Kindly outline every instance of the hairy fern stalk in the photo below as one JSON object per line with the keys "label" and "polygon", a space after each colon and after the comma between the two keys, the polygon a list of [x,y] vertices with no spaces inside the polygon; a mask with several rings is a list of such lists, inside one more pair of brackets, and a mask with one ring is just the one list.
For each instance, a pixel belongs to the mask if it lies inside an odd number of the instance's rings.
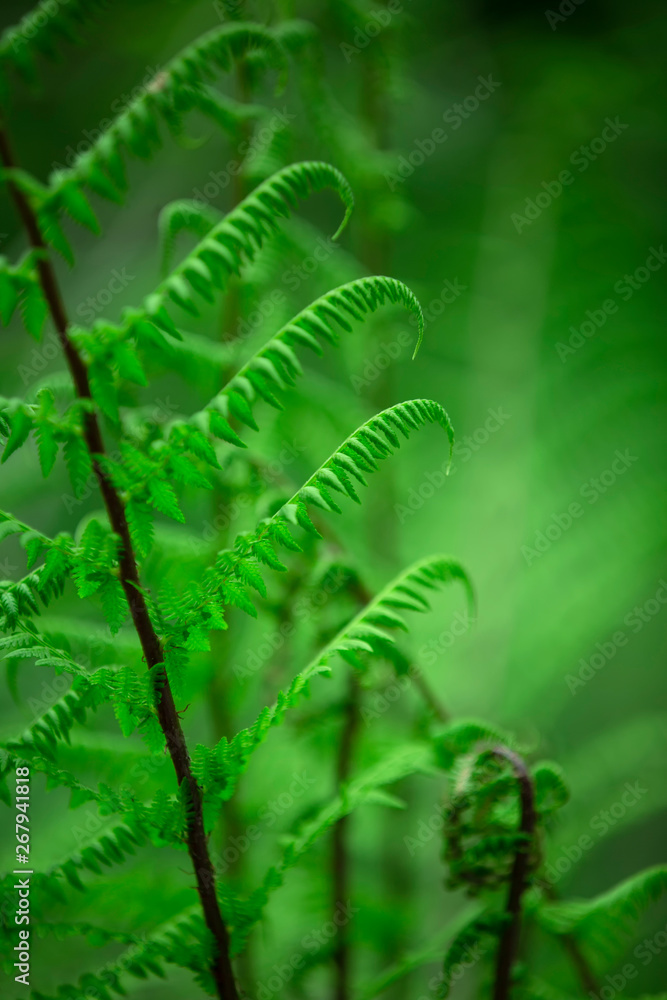
{"label": "hairy fern stalk", "polygon": [[[73,493],[65,501],[69,527],[52,537],[0,504],[0,539],[25,550],[26,574],[0,582],[1,647],[10,688],[18,698],[20,671],[28,666],[64,683],[21,731],[2,739],[1,796],[11,808],[14,774],[43,774],[49,790],[68,791],[72,810],[92,802],[99,821],[74,851],[49,867],[31,858],[32,919],[42,935],[82,939],[110,955],[104,964],[57,988],[57,998],[123,995],[128,978],[162,977],[178,966],[208,995],[232,1000],[255,989],[243,976],[252,936],[290,873],[322,839],[332,836],[332,912],[337,914],[351,883],[347,818],[361,806],[403,807],[390,788],[414,774],[437,782],[445,798],[442,848],[448,886],[472,895],[475,903],[417,957],[408,955],[357,991],[369,1000],[438,956],[437,993],[445,997],[475,947],[485,956],[480,996],[558,998],[522,957],[523,925],[562,944],[578,990],[595,991],[626,927],[666,888],[667,868],[650,868],[591,901],[562,902],[545,876],[547,833],[569,794],[558,765],[531,762],[513,737],[480,720],[449,720],[402,644],[412,614],[430,611],[429,599],[452,583],[461,586],[472,617],[475,595],[460,563],[442,554],[423,557],[373,594],[341,553],[329,518],[360,502],[369,477],[418,432],[438,433],[450,458],[455,438],[441,402],[418,398],[396,403],[365,419],[300,484],[289,477],[258,491],[262,515],[234,537],[223,526],[202,542],[185,524],[195,496],[238,497],[262,468],[251,434],[272,425],[272,411],[290,410],[308,353],[319,356],[392,307],[408,313],[418,329],[415,355],[423,336],[423,311],[411,290],[395,277],[348,274],[291,316],[275,314],[265,339],[220,338],[212,318],[222,299],[238,321],[246,288],[257,297],[274,282],[285,252],[311,245],[314,231],[296,218],[308,198],[329,191],[343,208],[337,241],[354,210],[353,190],[341,170],[325,161],[280,162],[280,142],[271,147],[257,178],[247,162],[228,212],[185,199],[164,207],[159,223],[164,274],[158,285],[118,319],[99,318],[87,327],[72,322],[53,257],[75,264],[67,229],[72,221],[98,235],[97,199],[123,203],[130,159],[153,160],[167,133],[185,141],[190,113],[204,115],[237,144],[263,125],[271,111],[253,100],[253,86],[266,76],[282,85],[289,70],[307,82],[314,118],[341,158],[360,148],[341,132],[318,72],[318,42],[313,26],[294,21],[265,26],[241,20],[238,13],[185,48],[128,104],[85,153],[41,182],[20,167],[9,132],[11,92],[17,81],[38,79],[40,62],[104,16],[104,4],[81,0],[60,4],[46,0],[0,39],[0,152],[2,175],[25,233],[26,249],[19,261],[0,258],[0,317],[6,326],[17,311],[28,334],[37,341],[54,332],[62,366],[22,397],[0,398],[3,462],[38,464],[45,478],[66,465]],[[334,669],[350,677],[336,752],[336,788],[309,806],[262,877],[250,886],[225,860],[235,823],[238,786],[260,748]],[[287,654],[277,683],[265,683],[243,727],[235,722],[239,677],[228,657],[228,631],[239,627],[239,611],[254,617],[276,604],[283,619],[293,611],[293,592],[280,590],[280,574],[295,590],[340,577],[333,604],[347,607],[345,619],[314,613],[316,637],[301,665]],[[186,905],[143,934],[77,919],[77,901],[111,866],[126,864],[133,854],[174,850],[188,853]],[[387,668],[425,699],[426,719],[359,771],[353,765],[363,698]],[[105,708],[111,708],[123,741],[143,762],[134,781],[89,780],[98,755],[114,758],[116,750],[92,741],[90,757],[71,744]],[[140,400],[165,373],[194,381],[198,407],[157,420]],[[214,741],[192,745],[183,723],[192,696],[209,699],[219,724]],[[331,953],[334,995],[341,1000],[355,989],[350,952],[354,934],[345,927]],[[90,621],[104,622],[103,654],[81,658]],[[186,551],[206,560],[184,578],[172,571]],[[62,601],[75,594],[81,621],[59,618]],[[233,75],[242,100],[226,96],[217,81]],[[100,502],[80,519],[75,512],[93,494]],[[195,243],[179,261],[177,251],[183,232]],[[13,899],[14,874],[3,878],[3,899]],[[338,555],[320,559],[323,536]],[[15,929],[4,904],[2,918],[10,940]],[[354,5],[341,5],[352,22],[361,15]],[[222,860],[214,844],[223,826]],[[210,682],[201,681],[204,657]]]}

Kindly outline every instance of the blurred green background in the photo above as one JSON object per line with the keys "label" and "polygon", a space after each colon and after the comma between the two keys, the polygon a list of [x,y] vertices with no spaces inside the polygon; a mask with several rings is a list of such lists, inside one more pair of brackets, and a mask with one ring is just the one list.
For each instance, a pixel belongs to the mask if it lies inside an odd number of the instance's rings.
{"label": "blurred green background", "polygon": [[[414,624],[413,655],[452,714],[490,717],[563,766],[574,793],[553,836],[553,861],[636,781],[646,790],[558,884],[567,894],[591,894],[664,856],[666,722],[664,672],[667,617],[665,487],[666,417],[665,266],[647,270],[665,259],[665,52],[667,17],[663,3],[586,0],[557,20],[539,4],[405,2],[382,31],[363,34],[374,8],[296,1],[254,7],[254,17],[269,23],[279,14],[306,18],[321,30],[326,61],[323,72],[338,105],[336,127],[350,135],[338,146],[314,128],[292,73],[284,95],[260,89],[264,102],[295,115],[284,135],[284,159],[326,158],[346,172],[358,197],[358,211],[340,245],[289,299],[299,308],[333,284],[363,273],[390,273],[416,292],[428,316],[423,349],[410,361],[416,331],[399,316],[382,314],[309,369],[297,398],[255,447],[267,459],[289,442],[297,455],[281,473],[299,484],[364,417],[403,398],[430,397],[445,404],[458,436],[452,476],[443,481],[444,446],[434,431],[416,435],[373,481],[362,508],[346,512],[334,530],[374,588],[421,555],[442,550],[464,562],[478,590],[478,619],[467,635],[455,635],[462,599],[452,593]],[[60,65],[42,64],[43,93],[18,85],[9,122],[23,166],[43,179],[127,93],[200,32],[220,22],[220,4],[117,1],[86,30],[87,47],[68,47]],[[100,206],[104,239],[71,228],[80,266],[59,268],[72,316],[91,295],[101,307],[115,268],[129,277],[103,314],[115,317],[158,282],[157,217],[164,203],[200,191],[234,154],[229,142],[207,123],[192,122],[190,150],[168,141],[151,165],[132,160],[130,195],[124,207]],[[412,855],[403,844],[432,813],[440,793],[423,779],[404,791],[410,807],[387,827],[370,809],[354,818],[359,982],[376,974],[400,952],[419,946],[460,904],[443,892],[437,837]],[[286,785],[284,775],[305,769],[322,783],[332,780],[324,756],[337,722],[325,717],[309,736],[306,726],[333,697],[324,682],[296,721],[296,741],[279,732],[258,754],[240,798],[247,818]],[[285,947],[327,918],[321,858],[316,851],[310,868],[291,878],[255,946],[253,975],[262,982]],[[52,501],[24,452],[1,470],[2,505],[49,533],[73,528],[80,515]],[[34,369],[33,344],[16,321],[4,333],[0,393],[20,395],[45,374]],[[74,844],[65,796],[39,800],[34,849],[58,854]],[[103,906],[141,923],[143,898],[132,893],[132,871],[97,883],[86,913]],[[204,385],[165,379],[152,390],[155,406],[188,413],[216,387],[214,370]],[[87,963],[72,944],[50,944],[38,988],[49,988]],[[240,621],[229,655],[239,665],[273,627],[268,614],[256,627]],[[412,712],[402,703],[365,728],[361,738],[380,746]],[[2,193],[1,252],[13,260],[24,247],[15,216]],[[186,883],[161,869],[153,866],[154,891],[164,891],[173,912],[188,899]],[[300,216],[330,234],[337,209],[325,195],[302,207]],[[662,955],[632,984],[635,995],[664,988],[667,963]],[[191,995],[176,974],[173,985],[133,984],[137,997]],[[315,968],[312,981],[285,987],[282,995],[325,995],[326,974]],[[420,997],[432,972],[422,969],[392,995]],[[206,739],[217,724],[200,705],[187,725]],[[3,708],[3,730],[34,716],[25,704]],[[301,664],[298,643],[272,667],[289,677]],[[251,879],[273,856],[266,837],[244,877]],[[665,926],[666,910],[653,910],[629,950],[647,933]],[[4,0],[2,26],[18,20],[31,5]],[[214,338],[225,315],[211,312],[199,330]],[[279,309],[253,336],[259,344],[279,326]],[[196,536],[211,516],[202,500],[190,524]],[[481,79],[494,81],[487,98],[466,103]],[[231,535],[254,520],[254,505],[231,523]],[[231,184],[211,200],[223,212],[232,202]],[[4,575],[12,576],[18,560],[3,549]],[[238,725],[253,717],[237,694]],[[27,672],[21,686],[24,699],[39,681]],[[281,821],[287,829],[303,806],[299,802]],[[279,279],[299,258],[278,260]],[[476,996],[473,980],[460,986],[460,996]],[[69,492],[65,472],[60,468],[58,492]]]}

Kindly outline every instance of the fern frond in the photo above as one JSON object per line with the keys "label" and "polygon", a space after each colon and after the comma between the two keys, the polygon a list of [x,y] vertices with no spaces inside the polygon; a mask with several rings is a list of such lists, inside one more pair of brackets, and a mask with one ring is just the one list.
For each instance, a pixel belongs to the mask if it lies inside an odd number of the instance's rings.
{"label": "fern frond", "polygon": [[82,892],[86,889],[79,875],[86,872],[101,876],[107,868],[124,863],[127,858],[136,854],[136,849],[146,844],[148,840],[146,832],[136,820],[126,819],[124,821],[107,827],[103,832],[93,834],[80,844],[76,851],[52,864],[47,871],[43,873],[51,877],[58,877],[61,873],[72,887]]}
{"label": "fern frond", "polygon": [[358,487],[367,485],[365,476],[377,470],[380,462],[391,456],[400,446],[402,438],[407,440],[412,432],[430,424],[442,427],[448,436],[451,461],[454,437],[452,425],[444,408],[437,401],[417,399],[393,405],[366,421],[345,440],[320,467],[306,483],[277,513],[272,520],[280,516],[286,522],[299,525],[309,532],[319,534],[308,514],[308,507],[313,506],[328,512],[341,512],[333,495],[343,495],[359,503]]}
{"label": "fern frond", "polygon": [[[132,373],[123,373],[121,362],[134,350],[128,342],[135,337],[138,348],[144,347],[154,355],[156,347],[166,353],[172,365],[175,361],[170,343],[163,338],[165,333],[177,341],[182,337],[166,308],[166,302],[172,302],[188,312],[198,314],[197,296],[212,303],[216,291],[226,287],[231,275],[239,274],[244,264],[252,262],[268,237],[277,229],[279,220],[287,218],[296,210],[299,200],[329,188],[339,195],[346,212],[336,235],[340,234],[349,219],[354,204],[351,189],[342,174],[327,163],[310,161],[291,165],[279,171],[260,185],[209,231],[206,235],[145,300],[141,309],[125,309],[120,326],[99,320],[91,330],[71,330],[71,338],[100,378],[110,391],[95,398],[103,411],[117,420],[115,401],[109,406],[108,398],[115,395],[114,375],[133,378]],[[223,415],[215,411],[220,423],[225,423]],[[134,360],[141,374],[141,367],[135,354]]]}
{"label": "fern frond", "polygon": [[251,115],[257,117],[257,109],[233,102],[212,90],[207,84],[218,71],[229,72],[234,62],[260,50],[268,66],[278,71],[282,83],[286,72],[286,59],[280,44],[269,30],[257,24],[238,22],[215,27],[184,49],[161,70],[141,93],[133,99],[108,128],[68,169],[57,171],[51,176],[49,198],[42,208],[52,215],[61,207],[69,208],[70,192],[76,191],[80,197],[83,184],[101,196],[118,201],[126,187],[123,157],[128,152],[143,159],[150,158],[161,145],[157,122],[164,121],[171,133],[177,136],[183,132],[183,115],[196,108],[226,129],[234,131]]}
{"label": "fern frond", "polygon": [[[70,733],[75,724],[82,724],[86,721],[87,711],[91,706],[91,701],[72,689],[56,702],[22,733],[14,737],[0,741],[0,747],[17,756],[21,756],[29,746],[43,756],[55,761],[54,750],[60,740],[70,743]],[[28,650],[19,649],[21,655],[37,655]],[[12,656],[11,652],[4,657]]]}
{"label": "fern frond", "polygon": [[662,897],[667,890],[667,865],[658,865],[631,876],[603,894],[586,901],[545,902],[534,911],[539,924],[550,933],[557,935],[572,934],[589,947],[592,955],[603,956],[611,961],[622,946],[623,938],[630,933],[634,924],[648,907]]}
{"label": "fern frond", "polygon": [[93,947],[102,947],[111,942],[117,942],[128,945],[132,944],[136,936],[127,932],[110,930],[88,922],[66,922],[40,921],[36,926],[36,933],[41,938],[53,937],[56,941],[64,941],[71,937],[81,937],[85,939],[87,944]]}
{"label": "fern frond", "polygon": [[270,728],[280,723],[286,714],[307,692],[310,681],[318,675],[331,675],[330,661],[337,655],[360,667],[359,653],[388,657],[394,642],[389,629],[406,627],[400,612],[407,610],[422,612],[429,610],[429,604],[422,591],[432,591],[455,580],[461,581],[470,598],[472,593],[466,573],[459,564],[441,556],[421,561],[399,575],[336,635],[296,676],[287,690],[280,692],[273,706],[264,708],[252,726],[239,732],[229,743],[224,737],[214,749],[198,746],[193,756],[193,767],[209,799],[225,800],[230,798],[238,780],[247,767],[250,756],[266,737]]}
{"label": "fern frond", "polygon": [[158,927],[150,934],[137,939],[123,952],[96,972],[83,973],[76,984],[59,985],[57,996],[39,993],[40,1000],[59,1000],[63,997],[87,995],[109,998],[114,994],[124,995],[127,991],[124,982],[128,976],[143,980],[151,976],[165,978],[164,963],[170,963],[191,970],[204,990],[210,994],[212,981],[209,969],[211,948],[205,925],[199,913],[193,908],[175,916]]}
{"label": "fern frond", "polygon": [[380,461],[391,455],[401,442],[399,435],[407,439],[413,431],[429,424],[439,425],[447,432],[452,457],[453,431],[448,416],[440,404],[426,400],[413,400],[391,407],[368,420],[341,445],[294,496],[271,516],[260,523],[255,531],[239,536],[232,550],[223,550],[218,554],[215,565],[205,571],[200,582],[191,586],[186,595],[163,617],[163,629],[175,645],[187,645],[189,633],[198,635],[212,628],[220,628],[219,602],[241,607],[253,616],[257,613],[246,592],[247,585],[263,594],[266,590],[259,567],[266,566],[279,571],[285,569],[274,547],[282,546],[293,551],[300,551],[300,547],[293,537],[289,525],[299,525],[309,532],[319,534],[308,513],[308,506],[312,505],[328,511],[341,511],[331,493],[338,491],[360,503],[356,490],[359,484],[366,485],[365,475],[377,469]]}
{"label": "fern frond", "polygon": [[[350,187],[341,172],[325,162],[305,161],[283,168],[259,185],[231,211],[209,229],[206,236],[174,270],[144,303],[146,313],[159,325],[165,301],[170,299],[187,312],[198,314],[195,294],[211,302],[214,290],[224,288],[232,274],[238,275],[244,262],[252,262],[266,240],[277,228],[279,220],[287,218],[296,210],[299,201],[329,188],[338,194],[345,208],[344,217],[333,238],[337,239],[347,224],[355,202]],[[203,215],[199,224],[203,230],[207,217]],[[168,322],[167,331],[172,332],[173,324]]]}
{"label": "fern frond", "polygon": [[5,78],[10,67],[20,74],[26,81],[31,82],[35,79],[36,71],[35,56],[38,52],[52,58],[57,57],[57,46],[63,40],[70,42],[79,41],[77,29],[89,20],[94,13],[109,6],[108,0],[69,0],[65,3],[41,0],[18,24],[6,29],[0,38],[0,94],[4,97],[9,84]]}
{"label": "fern frond", "polygon": [[222,219],[223,214],[212,205],[194,200],[179,200],[170,203],[161,210],[158,221],[158,231],[161,261],[161,269],[163,274],[168,274],[171,268],[175,242],[180,234],[184,232],[190,232],[201,242]]}
{"label": "fern frond", "polygon": [[47,312],[46,304],[42,293],[36,266],[38,255],[37,251],[31,250],[23,256],[16,265],[11,265],[4,256],[0,256],[0,321],[3,325],[8,326],[17,307],[27,330],[36,340],[40,340]]}
{"label": "fern frond", "polygon": [[335,345],[338,341],[339,328],[351,332],[351,321],[361,321],[385,304],[403,304],[419,321],[419,334],[413,357],[417,354],[423,335],[423,317],[420,305],[411,290],[401,282],[393,278],[373,276],[355,280],[321,296],[298,314],[250,358],[214,399],[199,418],[207,421],[210,432],[236,444],[242,443],[236,435],[226,430],[233,418],[253,429],[258,429],[252,409],[260,399],[279,409],[283,409],[278,395],[294,385],[297,377],[303,373],[294,348],[306,346],[321,356],[320,340]]}
{"label": "fern frond", "polygon": [[405,570],[394,579],[333,638],[309,666],[309,676],[319,673],[330,673],[329,660],[337,654],[355,667],[363,667],[359,654],[367,653],[378,656],[390,656],[395,639],[390,630],[397,629],[409,631],[402,614],[405,610],[424,613],[431,610],[426,594],[458,580],[464,588],[470,610],[474,603],[474,595],[471,583],[463,567],[457,562],[446,557],[428,557]]}

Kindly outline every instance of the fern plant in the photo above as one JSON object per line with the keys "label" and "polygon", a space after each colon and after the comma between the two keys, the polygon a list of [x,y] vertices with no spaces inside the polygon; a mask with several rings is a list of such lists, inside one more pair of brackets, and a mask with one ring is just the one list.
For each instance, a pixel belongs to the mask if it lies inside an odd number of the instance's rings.
{"label": "fern plant", "polygon": [[[122,818],[110,835],[58,866],[72,885],[80,886],[79,871],[122,859],[146,838],[187,847],[201,907],[197,922],[206,928],[198,950],[179,956],[207,988],[226,998],[238,995],[230,957],[246,926],[262,912],[255,905],[243,921],[215,876],[207,839],[222,800],[230,797],[250,754],[336,654],[350,658],[354,651],[380,653],[391,639],[385,629],[402,623],[391,607],[421,607],[416,588],[431,587],[463,571],[442,561],[422,565],[359,614],[259,717],[254,725],[214,748],[199,747],[190,755],[177,707],[190,652],[208,648],[210,631],[226,628],[225,607],[236,606],[255,614],[249,589],[266,594],[263,569],[283,570],[279,549],[299,550],[294,527],[316,532],[311,510],[340,511],[335,495],[346,495],[359,503],[358,486],[412,432],[431,422],[453,432],[440,404],[417,399],[389,409],[362,424],[278,511],[217,555],[200,580],[179,594],[167,586],[151,593],[144,584],[140,566],[152,549],[155,513],[182,521],[178,487],[210,488],[210,470],[220,469],[216,438],[226,447],[244,447],[238,424],[256,429],[255,405],[263,400],[274,406],[302,371],[296,350],[307,346],[316,352],[386,303],[406,305],[422,323],[420,307],[408,288],[391,278],[368,278],[342,286],[308,306],[247,361],[207,407],[136,441],[119,400],[126,382],[145,384],[155,363],[169,364],[171,342],[182,337],[167,302],[196,315],[198,296],[210,302],[234,274],[240,274],[302,198],[330,186],[345,204],[344,227],[352,206],[352,193],[341,173],[324,163],[302,163],[284,169],[262,184],[218,223],[210,222],[201,241],[137,309],[126,310],[120,326],[100,320],[87,330],[70,323],[50,254],[51,246],[73,262],[62,224],[64,213],[96,232],[97,223],[84,188],[114,200],[124,191],[123,151],[151,157],[158,145],[157,118],[178,132],[185,113],[196,107],[227,123],[234,113],[203,85],[213,65],[228,71],[231,61],[259,44],[272,60],[282,51],[270,34],[253,26],[238,23],[210,33],[183,53],[74,166],[41,184],[19,169],[5,127],[0,140],[5,180],[27,233],[30,248],[20,266],[3,265],[3,315],[7,322],[18,303],[28,332],[39,339],[47,317],[54,327],[71,377],[72,397],[61,410],[50,387],[40,389],[34,402],[7,398],[2,405],[6,461],[34,435],[43,473],[48,476],[63,451],[76,497],[93,471],[107,517],[89,519],[82,531],[50,537],[5,512],[2,536],[19,535],[28,555],[28,575],[2,589],[6,656],[13,661],[27,659],[73,676],[73,688],[17,739],[6,742],[5,774],[22,761]],[[153,753],[169,752],[178,789],[147,804],[108,788],[90,789],[59,765],[58,748],[91,709],[110,701],[126,737],[138,728]],[[90,673],[40,631],[34,617],[64,590],[72,580],[81,600],[97,599],[112,632],[118,632],[129,613],[148,672],[144,675],[124,665],[109,665]],[[156,971],[157,945],[132,958],[135,969]],[[11,64],[14,47],[11,32],[2,48]],[[113,454],[104,439],[110,433],[118,444]],[[55,17],[48,38],[66,23]]]}
{"label": "fern plant", "polygon": [[[463,567],[451,557],[431,554],[401,572],[375,595],[343,548],[330,516],[361,500],[370,476],[417,432],[444,433],[450,460],[454,443],[452,424],[439,400],[407,399],[366,418],[301,479],[255,447],[254,438],[295,407],[294,386],[313,383],[310,413],[327,407],[326,387],[303,361],[359,337],[377,313],[399,308],[417,325],[416,355],[423,337],[423,312],[412,290],[392,276],[368,277],[352,258],[325,261],[324,279],[335,279],[306,305],[281,302],[248,336],[238,334],[250,298],[277,281],[289,252],[308,253],[314,229],[294,218],[308,198],[328,190],[343,206],[337,242],[353,213],[353,189],[339,168],[317,159],[286,164],[278,136],[258,163],[244,162],[226,212],[186,198],[165,206],[159,220],[163,279],[119,318],[74,324],[54,256],[76,263],[68,228],[72,221],[98,236],[97,200],[124,202],[131,159],[152,160],[161,148],[164,129],[186,145],[190,115],[205,115],[238,147],[271,115],[258,96],[262,80],[283,88],[288,72],[297,73],[315,132],[362,188],[365,216],[364,251],[376,258],[402,204],[376,192],[383,165],[381,128],[369,109],[364,122],[379,125],[370,149],[362,128],[339,117],[321,68],[313,24],[285,19],[269,27],[244,19],[230,3],[227,20],[179,53],[71,165],[40,181],[20,168],[10,136],[10,82],[37,78],[40,60],[105,16],[101,2],[44,3],[0,40],[0,154],[3,176],[28,242],[20,260],[0,259],[0,317],[7,326],[16,312],[36,342],[53,330],[64,363],[21,396],[0,399],[3,462],[58,480],[64,462],[73,492],[64,498],[68,527],[52,536],[2,502],[0,540],[26,556],[26,573],[0,582],[1,640],[9,690],[18,702],[24,670],[50,677],[47,695],[32,702],[29,726],[2,737],[1,791],[10,809],[27,797],[33,775],[43,775],[49,794],[68,794],[73,817],[90,808],[77,830],[77,847],[47,862],[30,854],[31,927],[47,939],[84,941],[105,957],[48,996],[109,997],[126,992],[128,979],[188,975],[205,994],[230,999],[253,992],[253,935],[290,877],[322,843],[330,845],[330,913],[335,922],[354,889],[348,818],[369,803],[392,811],[406,807],[394,787],[415,775],[445,788],[443,857],[447,890],[464,890],[475,903],[431,942],[358,988],[369,1000],[438,957],[442,968],[432,991],[445,997],[474,953],[488,969],[484,996],[562,1000],[521,946],[526,933],[557,941],[572,969],[570,997],[594,993],[622,950],[624,933],[667,884],[667,869],[652,867],[591,901],[561,901],[548,879],[549,837],[569,793],[560,768],[546,761],[532,765],[518,741],[485,722],[451,719],[402,644],[413,613],[429,613],[431,598],[452,583],[462,586],[470,619],[474,614],[473,588]],[[317,705],[310,725],[317,761],[328,767],[334,745],[335,787],[318,791],[268,861],[258,846],[251,879],[238,862],[256,838],[238,825],[243,778],[300,713],[309,694]],[[174,869],[172,851],[187,855],[187,881],[173,906],[151,908],[149,923],[90,919],[81,902],[100,890],[110,869],[124,869],[143,854]],[[412,682],[422,702],[406,733],[356,767],[364,700],[382,685],[388,667],[398,690]],[[343,925],[335,942],[292,968],[281,988],[318,964],[332,964],[336,1000],[356,992],[350,932]],[[243,614],[260,626],[273,622],[263,668],[235,669],[230,637],[243,632]],[[193,383],[196,405],[157,415],[149,395],[164,376]],[[244,531],[214,516],[206,536],[196,528],[207,496],[219,506],[250,508]],[[15,873],[2,879],[3,926],[11,943],[5,964],[13,975]],[[216,738],[197,743],[190,706],[209,702]],[[335,20],[356,29],[368,13],[363,4],[333,4]],[[342,678],[345,696],[322,712],[320,677]],[[179,260],[176,253],[184,233],[195,243]],[[225,300],[223,338],[213,311]],[[378,65],[362,83],[375,95]],[[316,745],[330,715],[337,729]],[[112,711],[114,729],[92,724]],[[253,693],[243,701],[239,693],[249,675]],[[233,95],[217,84],[220,77],[234,80]]]}

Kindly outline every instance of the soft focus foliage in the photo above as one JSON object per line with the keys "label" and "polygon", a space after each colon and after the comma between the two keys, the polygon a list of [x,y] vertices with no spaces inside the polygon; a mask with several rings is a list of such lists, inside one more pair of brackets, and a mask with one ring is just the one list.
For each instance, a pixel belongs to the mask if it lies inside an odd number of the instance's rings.
{"label": "soft focus foliage", "polygon": [[[213,3],[45,2],[5,4],[1,15],[0,102],[23,169],[5,175],[27,194],[53,253],[77,348],[88,366],[94,405],[75,398],[41,292],[37,263],[3,188],[0,232],[1,408],[0,530],[5,691],[0,727],[2,773],[28,760],[32,778],[32,986],[39,997],[109,996],[116,984],[141,1000],[210,994],[209,947],[183,842],[192,804],[177,785],[154,711],[166,675],[189,742],[239,981],[256,1000],[329,995],[341,940],[351,949],[351,997],[489,997],[513,860],[527,843],[530,885],[523,897],[525,943],[513,997],[564,1000],[588,995],[575,952],[601,986],[653,997],[665,986],[664,728],[662,665],[666,614],[664,488],[665,373],[663,145],[660,138],[666,18],[657,0],[632,7],[587,0],[565,15],[521,5],[219,0]],[[150,610],[165,647],[165,675],[146,672],[118,575],[118,539],[109,529],[81,430],[89,404],[99,413],[107,446],[105,468],[123,498]],[[527,761],[535,799],[535,837],[521,836],[517,771],[490,751],[501,744]],[[2,883],[3,961],[11,974],[13,876]],[[345,837],[347,897],[336,899],[336,837]],[[2,872],[15,867],[10,821]]]}

